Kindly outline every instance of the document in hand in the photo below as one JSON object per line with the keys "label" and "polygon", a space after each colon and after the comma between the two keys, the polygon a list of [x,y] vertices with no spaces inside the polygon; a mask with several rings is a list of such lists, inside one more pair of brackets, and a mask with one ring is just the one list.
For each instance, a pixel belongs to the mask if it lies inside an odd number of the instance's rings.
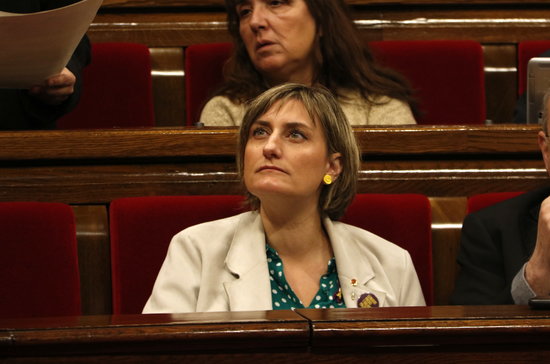
{"label": "document in hand", "polygon": [[82,0],[66,7],[40,12],[25,14],[19,14],[4,12],[0,12],[0,88],[25,89],[36,84],[40,84],[49,77],[59,73],[67,64],[72,54],[94,18],[103,0]]}

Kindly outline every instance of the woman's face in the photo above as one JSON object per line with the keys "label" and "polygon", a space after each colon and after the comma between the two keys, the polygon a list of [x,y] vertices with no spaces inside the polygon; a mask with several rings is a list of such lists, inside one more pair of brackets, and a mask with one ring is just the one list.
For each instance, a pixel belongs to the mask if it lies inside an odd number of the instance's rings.
{"label": "woman's face", "polygon": [[293,99],[283,102],[277,102],[251,125],[247,142],[244,153],[244,166],[243,175],[245,184],[249,192],[256,196],[264,203],[265,199],[271,197],[288,197],[308,200],[316,205],[319,197],[323,176],[328,173],[335,177],[340,171],[340,153],[328,154],[326,140],[320,123],[314,123],[301,102]]}
{"label": "woman's face", "polygon": [[288,0],[284,1],[268,0],[246,0],[237,6],[236,10],[240,20],[240,34],[252,63],[268,82],[273,85],[285,82],[296,82],[306,84],[311,84],[314,74],[315,66],[316,24],[304,0]]}

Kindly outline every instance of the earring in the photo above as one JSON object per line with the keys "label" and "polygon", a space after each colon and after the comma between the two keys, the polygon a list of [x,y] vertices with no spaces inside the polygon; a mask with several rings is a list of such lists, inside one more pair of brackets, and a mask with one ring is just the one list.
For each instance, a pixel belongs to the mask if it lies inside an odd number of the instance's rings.
{"label": "earring", "polygon": [[332,184],[333,180],[331,175],[327,174],[325,174],[323,178],[323,181],[325,185],[329,185]]}

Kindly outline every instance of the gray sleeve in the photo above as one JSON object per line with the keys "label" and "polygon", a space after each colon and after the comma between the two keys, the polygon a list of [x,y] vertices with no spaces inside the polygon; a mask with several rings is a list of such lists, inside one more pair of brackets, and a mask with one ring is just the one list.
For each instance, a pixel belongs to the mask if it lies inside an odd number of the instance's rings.
{"label": "gray sleeve", "polygon": [[531,288],[528,283],[525,277],[525,268],[527,263],[526,262],[518,272],[514,278],[511,285],[511,294],[513,298],[515,304],[526,305],[529,299],[536,296],[535,292]]}

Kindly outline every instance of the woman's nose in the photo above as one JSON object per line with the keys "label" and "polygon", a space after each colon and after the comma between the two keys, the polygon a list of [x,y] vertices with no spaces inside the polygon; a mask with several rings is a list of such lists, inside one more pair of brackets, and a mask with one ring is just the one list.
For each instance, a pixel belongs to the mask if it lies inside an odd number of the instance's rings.
{"label": "woman's nose", "polygon": [[280,141],[278,137],[272,134],[266,141],[264,145],[263,150],[264,157],[269,159],[273,158],[277,158],[280,157],[281,153]]}
{"label": "woman's nose", "polygon": [[250,24],[251,28],[255,31],[257,31],[261,29],[265,29],[267,27],[266,14],[265,9],[260,6],[256,6],[252,11],[250,20]]}

